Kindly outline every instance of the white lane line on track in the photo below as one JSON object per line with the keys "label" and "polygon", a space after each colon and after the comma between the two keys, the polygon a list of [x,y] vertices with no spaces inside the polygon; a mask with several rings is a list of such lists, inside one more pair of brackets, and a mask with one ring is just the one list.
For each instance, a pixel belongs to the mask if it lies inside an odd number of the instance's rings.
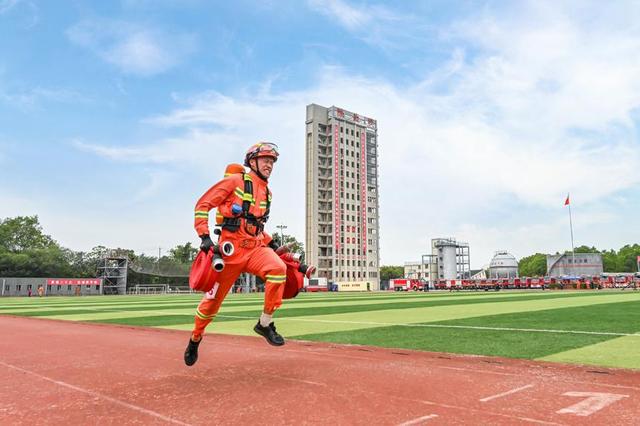
{"label": "white lane line on track", "polygon": [[[502,327],[468,326],[449,325],[437,324],[422,324],[400,323],[375,322],[365,321],[328,320],[316,319],[309,319],[294,317],[280,317],[279,320],[286,321],[314,322],[321,323],[329,323],[352,324],[382,326],[399,326],[410,327],[441,328],[465,329],[478,330],[507,331],[535,332],[544,333],[575,334],[597,335],[610,336],[627,336],[640,337],[640,333],[625,333],[603,332],[597,332],[573,330],[537,329],[514,328]],[[217,315],[217,317],[223,318],[251,319],[255,319],[254,317],[225,315]]]}
{"label": "white lane line on track", "polygon": [[428,415],[417,418],[400,424],[399,426],[408,426],[420,424],[427,421],[427,420],[432,419],[438,417],[438,415],[432,414]]}
{"label": "white lane line on track", "polygon": [[621,399],[630,397],[627,395],[593,392],[565,392],[562,396],[582,397],[584,400],[569,407],[564,408],[555,412],[562,414],[571,414],[585,417],[590,415]]}
{"label": "white lane line on track", "polygon": [[[524,422],[558,426],[563,425],[560,423],[550,422],[542,420],[525,417],[509,414],[505,414],[497,412],[489,411],[485,409],[476,409],[468,407],[435,402],[435,401],[416,399],[393,395],[385,395],[387,398],[400,400],[403,403],[413,402],[438,407],[458,410],[469,413],[478,413],[493,416],[505,418],[513,420],[514,419]],[[361,390],[362,394],[381,395],[379,392],[368,391],[366,390]]]}
{"label": "white lane line on track", "polygon": [[103,399],[110,402],[121,406],[165,421],[171,423],[186,426],[190,426],[189,424],[163,415],[154,411],[150,410],[122,401],[97,392],[79,387],[68,383],[53,379],[43,375],[0,361],[0,364],[6,367],[38,378],[58,385],[79,392],[95,397]]}
{"label": "white lane line on track", "polygon": [[[474,368],[456,367],[431,364],[420,364],[421,368],[450,370],[476,374],[479,373],[502,376],[513,377],[522,375],[522,373],[506,372]],[[297,349],[283,348],[279,350],[293,353],[308,354],[323,357],[328,357],[327,353],[330,348],[321,351],[310,349]],[[371,357],[361,356],[334,352],[329,355],[333,358],[338,357],[348,359],[356,359],[371,362]],[[604,383],[597,383],[598,386],[622,389],[626,389],[636,391],[640,391],[640,387],[624,385]],[[564,379],[565,382],[577,384],[593,385],[593,382],[571,379]],[[246,345],[227,342],[223,345],[246,348]],[[461,354],[460,358],[468,358],[471,362],[475,356],[471,355],[462,356]],[[297,342],[305,342],[316,343],[318,342],[299,340]],[[592,368],[598,368],[594,366]],[[482,357],[477,358],[482,359]]]}
{"label": "white lane line on track", "polygon": [[482,402],[485,402],[505,396],[510,395],[529,388],[533,387],[533,384],[530,384],[517,388],[498,394],[483,398],[478,401]]}

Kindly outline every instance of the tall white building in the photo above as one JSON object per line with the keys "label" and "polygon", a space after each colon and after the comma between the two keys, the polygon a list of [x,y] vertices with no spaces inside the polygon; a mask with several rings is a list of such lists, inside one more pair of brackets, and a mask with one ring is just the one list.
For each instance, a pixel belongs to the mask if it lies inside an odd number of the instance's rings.
{"label": "tall white building", "polygon": [[307,106],[306,117],[306,234],[305,243],[307,263],[317,265],[318,275],[338,284],[343,289],[374,290],[379,289],[379,214],[377,152],[377,121],[334,106],[328,108],[312,104]]}

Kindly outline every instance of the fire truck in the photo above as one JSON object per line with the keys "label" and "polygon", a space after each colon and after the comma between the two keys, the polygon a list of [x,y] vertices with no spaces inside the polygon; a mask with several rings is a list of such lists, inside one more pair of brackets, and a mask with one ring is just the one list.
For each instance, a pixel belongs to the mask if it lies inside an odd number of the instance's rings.
{"label": "fire truck", "polygon": [[398,291],[407,291],[411,290],[416,291],[424,291],[425,282],[421,280],[417,279],[391,279],[389,282],[389,290]]}

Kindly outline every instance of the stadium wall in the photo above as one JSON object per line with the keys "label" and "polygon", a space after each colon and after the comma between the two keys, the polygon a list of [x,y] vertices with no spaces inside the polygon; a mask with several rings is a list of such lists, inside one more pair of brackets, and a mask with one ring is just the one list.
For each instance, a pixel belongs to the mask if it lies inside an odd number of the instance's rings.
{"label": "stadium wall", "polygon": [[31,290],[31,296],[39,297],[38,288],[42,287],[43,291],[43,295],[47,296],[100,295],[102,294],[102,280],[93,278],[24,278],[9,277],[5,278],[0,278],[0,296],[8,297],[11,296],[28,296]]}

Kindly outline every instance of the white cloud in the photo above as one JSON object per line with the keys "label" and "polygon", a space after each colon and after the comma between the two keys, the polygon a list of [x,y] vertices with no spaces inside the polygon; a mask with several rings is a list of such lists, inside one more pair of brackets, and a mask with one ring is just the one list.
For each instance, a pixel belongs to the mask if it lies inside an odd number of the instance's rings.
{"label": "white cloud", "polygon": [[[398,49],[407,49],[409,45],[414,47],[426,41],[425,33],[430,32],[423,29],[416,30],[417,19],[413,16],[400,14],[386,7],[375,4],[360,3],[352,5],[342,0],[308,0],[308,4],[311,9],[325,16],[332,22],[344,28],[365,42],[385,51],[392,51]],[[406,30],[411,27],[411,31]]]}
{"label": "white cloud", "polygon": [[348,29],[351,30],[361,29],[363,26],[372,21],[374,17],[369,13],[367,8],[359,8],[353,7],[341,0],[309,0],[309,5],[314,9],[321,13],[322,13],[331,18],[335,18],[339,23]]}
{"label": "white cloud", "polygon": [[16,6],[19,2],[19,0],[0,0],[0,14],[6,13]]}
{"label": "white cloud", "polygon": [[81,103],[91,102],[91,99],[75,91],[67,89],[35,87],[24,91],[4,92],[0,89],[0,101],[22,110],[28,110],[39,107],[44,102]]}
{"label": "white cloud", "polygon": [[[220,176],[227,162],[240,161],[247,146],[260,139],[279,143],[282,153],[271,183],[275,196],[271,223],[286,223],[293,234],[304,238],[304,125],[306,104],[336,105],[379,120],[382,260],[386,264],[418,259],[426,250],[430,237],[454,236],[472,243],[475,267],[487,263],[495,250],[506,249],[521,257],[532,251],[555,251],[567,246],[565,216],[562,204],[567,192],[582,203],[581,220],[600,229],[618,229],[620,217],[616,211],[594,207],[621,191],[630,190],[640,184],[638,141],[631,113],[640,106],[640,84],[635,77],[640,70],[639,37],[637,27],[618,25],[618,20],[593,27],[590,18],[569,19],[562,11],[536,9],[532,11],[520,10],[516,19],[511,15],[481,16],[443,29],[451,40],[452,60],[424,76],[424,80],[411,87],[396,87],[392,82],[359,76],[331,66],[319,71],[317,83],[308,89],[274,94],[263,91],[234,96],[211,92],[185,99],[176,97],[177,107],[165,115],[148,118],[145,123],[184,131],[183,135],[142,146],[116,147],[82,144],[76,146],[115,160],[159,163],[200,172],[192,184],[203,191]],[[640,239],[640,230],[626,232],[630,238]],[[166,218],[177,226],[184,218]],[[598,241],[583,241],[579,244],[598,245]],[[539,212],[538,216],[525,214],[529,211]],[[495,217],[483,220],[487,212]]]}
{"label": "white cloud", "polygon": [[78,45],[89,49],[107,62],[115,66],[126,73],[144,76],[148,76],[164,72],[179,64],[182,60],[195,51],[196,45],[194,36],[186,34],[167,34],[154,29],[131,23],[118,21],[94,20],[85,20],[73,26],[67,30],[68,39]]}
{"label": "white cloud", "polygon": [[39,9],[36,4],[30,1],[16,0],[0,0],[0,15],[12,13],[12,19],[17,19],[23,29],[32,29],[39,21]]}

